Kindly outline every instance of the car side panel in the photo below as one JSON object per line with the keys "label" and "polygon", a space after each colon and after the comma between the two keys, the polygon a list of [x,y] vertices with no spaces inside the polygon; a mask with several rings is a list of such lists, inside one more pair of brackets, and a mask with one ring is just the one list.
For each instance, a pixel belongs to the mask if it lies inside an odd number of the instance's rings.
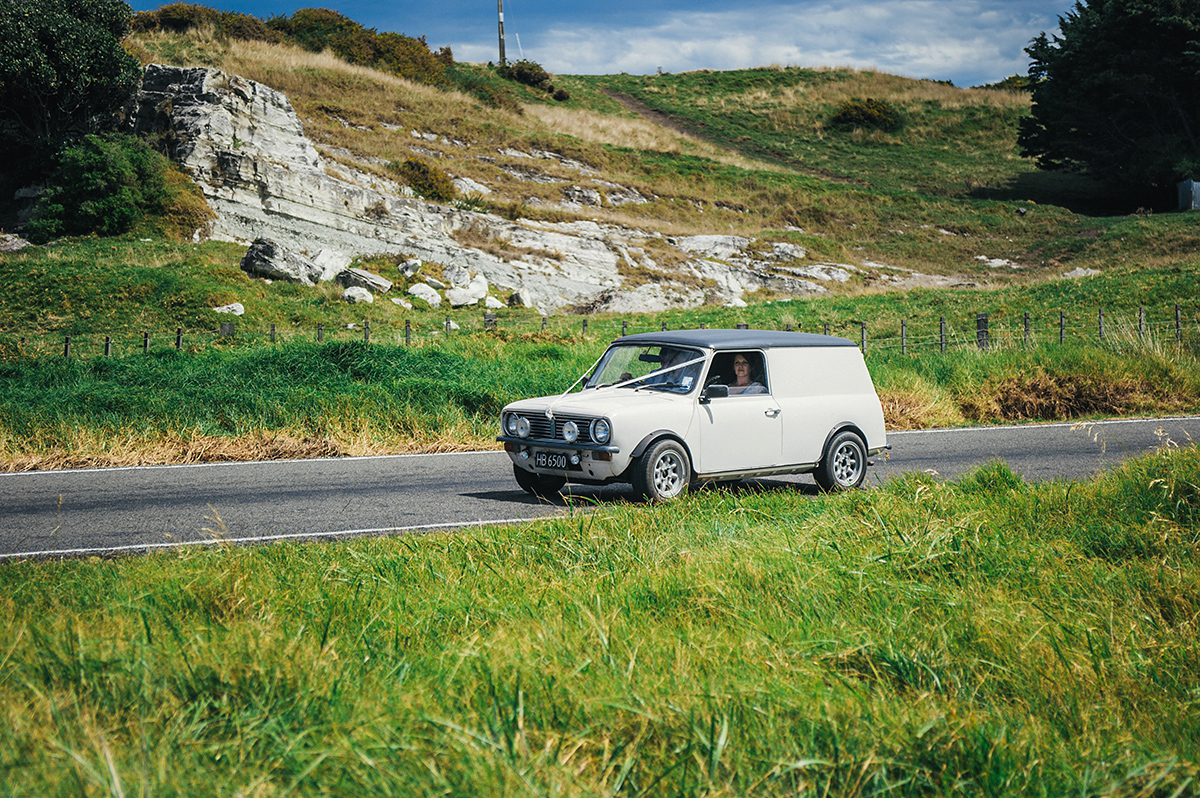
{"label": "car side panel", "polygon": [[819,462],[827,436],[839,425],[851,422],[864,433],[868,449],[875,450],[887,445],[881,406],[860,351],[851,347],[770,350],[775,393],[780,397],[782,429],[782,462],[799,464]]}

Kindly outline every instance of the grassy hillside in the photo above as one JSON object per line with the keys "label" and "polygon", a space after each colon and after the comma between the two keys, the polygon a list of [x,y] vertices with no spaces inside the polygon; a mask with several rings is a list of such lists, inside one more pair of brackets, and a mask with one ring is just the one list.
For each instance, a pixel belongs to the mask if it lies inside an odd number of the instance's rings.
{"label": "grassy hillside", "polygon": [[[416,156],[492,187],[494,193],[458,202],[515,218],[608,220],[665,234],[728,233],[799,243],[816,259],[853,264],[857,275],[824,300],[763,297],[746,309],[710,307],[629,319],[599,316],[553,318],[547,331],[532,311],[501,309],[498,332],[472,341],[482,311],[349,305],[331,287],[312,289],[248,279],[237,266],[242,246],[170,242],[150,229],[117,239],[74,238],[0,258],[0,355],[5,371],[0,456],[9,468],[333,452],[357,453],[490,445],[496,409],[514,397],[562,390],[619,331],[740,324],[868,336],[869,359],[893,428],[997,420],[1186,411],[1200,407],[1195,358],[1200,231],[1191,215],[1142,213],[1101,216],[1079,213],[1073,186],[1037,172],[1015,153],[1015,130],[1028,98],[1012,92],[966,90],[867,71],[777,68],[651,76],[555,76],[571,97],[566,103],[502,79],[486,67],[458,64],[458,84],[500,85],[524,103],[518,111],[492,107],[467,94],[418,83],[283,44],[221,38],[210,31],[141,33],[129,45],[146,60],[219,67],[285,91],[325,157],[392,177],[385,164]],[[655,199],[647,204],[572,210],[560,205],[563,188],[587,179],[577,165]],[[876,97],[898,112],[904,125],[889,132],[840,127],[832,122],[838,107]],[[444,401],[434,408],[408,401],[429,358],[461,362],[451,374],[436,367],[421,375]],[[236,301],[247,307],[232,337],[219,337],[217,306]],[[989,313],[994,355],[972,349],[978,313]],[[1027,351],[1022,322],[1029,313],[1033,344],[1055,343],[1062,313],[1070,345]],[[502,364],[513,359],[554,365],[513,383]],[[393,259],[370,259],[364,265],[407,287]],[[1085,280],[1061,280],[1062,272],[1080,267],[1102,272]],[[952,354],[938,352],[939,320],[946,319]],[[1027,402],[1048,387],[1070,401]],[[551,151],[576,163],[520,157],[537,151]],[[1179,305],[1183,348],[1175,347],[1174,306]],[[53,363],[69,335],[73,361]],[[1138,308],[1146,307],[1147,336],[1136,334]],[[464,378],[477,388],[470,398],[453,389]],[[292,378],[302,361],[314,366],[303,382]],[[1106,313],[1108,337],[1098,342],[1098,315]],[[99,363],[108,336],[114,360]],[[447,317],[461,330],[447,337]],[[327,347],[314,346],[320,325]]]}

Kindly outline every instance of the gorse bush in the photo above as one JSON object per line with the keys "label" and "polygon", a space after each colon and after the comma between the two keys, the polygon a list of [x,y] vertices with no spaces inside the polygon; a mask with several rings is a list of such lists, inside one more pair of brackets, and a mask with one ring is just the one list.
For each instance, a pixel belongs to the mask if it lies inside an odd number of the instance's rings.
{"label": "gorse bush", "polygon": [[457,191],[448,175],[436,166],[432,166],[418,159],[409,159],[401,163],[392,163],[389,167],[394,171],[415,191],[425,199],[442,202],[452,201],[457,195]]}
{"label": "gorse bush", "polygon": [[506,78],[538,89],[550,80],[550,75],[545,69],[535,62],[524,59],[497,67],[499,73]]}
{"label": "gorse bush", "polygon": [[166,178],[170,165],[166,158],[140,139],[122,134],[87,135],[80,144],[68,148],[62,153],[49,185],[38,204],[34,220],[28,225],[27,233],[34,241],[44,241],[57,236],[96,233],[102,235],[113,235],[125,232],[144,214],[164,212],[172,199]]}
{"label": "gorse bush", "polygon": [[446,67],[453,65],[453,56],[448,47],[432,53],[424,38],[414,38],[396,33],[378,33],[332,10],[317,8],[300,9],[290,16],[275,16],[265,21],[241,12],[223,12],[196,4],[172,3],[157,10],[136,14],[132,28],[139,32],[165,31],[183,33],[196,28],[211,26],[219,37],[276,43],[289,41],[313,52],[329,50],[350,63],[382,69],[431,86],[447,84]]}
{"label": "gorse bush", "polygon": [[888,102],[876,99],[859,99],[855,98],[842,103],[829,121],[835,128],[846,129],[863,128],[881,130],[887,132],[897,132],[904,126],[904,120],[902,114]]}
{"label": "gorse bush", "polygon": [[553,77],[539,64],[528,59],[523,59],[518,61],[498,66],[496,72],[503,77],[530,87],[542,90],[551,95],[556,101],[566,101],[570,96],[566,90],[556,88],[551,81]]}

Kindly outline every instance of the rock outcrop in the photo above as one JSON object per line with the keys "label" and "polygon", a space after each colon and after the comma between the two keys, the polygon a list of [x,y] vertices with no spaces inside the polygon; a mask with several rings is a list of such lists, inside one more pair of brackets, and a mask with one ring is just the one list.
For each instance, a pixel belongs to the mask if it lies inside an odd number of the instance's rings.
{"label": "rock outcrop", "polygon": [[[221,240],[278,242],[292,253],[306,253],[280,276],[247,253],[253,273],[312,284],[344,272],[353,256],[402,253],[411,257],[401,272],[409,278],[424,264],[437,264],[446,272],[447,300],[453,305],[477,303],[493,291],[515,303],[547,312],[570,306],[600,310],[651,311],[716,302],[738,304],[745,293],[763,290],[797,297],[825,292],[821,283],[848,273],[852,266],[800,264],[807,254],[795,245],[763,244],[734,236],[701,236],[667,240],[655,233],[588,221],[559,223],[512,220],[420,201],[409,190],[376,173],[358,172],[322,158],[284,95],[261,84],[216,70],[152,64],[146,68],[141,87],[127,115],[131,131],[166,136],[173,156],[201,187],[217,218],[208,234]],[[614,184],[602,184],[606,197],[571,186],[563,192],[571,203],[649,201]],[[508,243],[517,256],[506,258],[457,243],[454,233],[463,230]],[[681,264],[661,265],[647,253],[649,241],[678,249]],[[442,299],[432,288],[411,294],[432,304]],[[486,187],[473,183],[468,190],[483,194]],[[530,159],[553,156],[535,152]]]}

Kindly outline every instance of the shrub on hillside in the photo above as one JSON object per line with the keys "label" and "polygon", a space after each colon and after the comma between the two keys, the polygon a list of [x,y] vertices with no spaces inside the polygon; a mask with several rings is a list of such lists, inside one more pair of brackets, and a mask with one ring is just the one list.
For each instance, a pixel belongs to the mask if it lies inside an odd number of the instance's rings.
{"label": "shrub on hillside", "polygon": [[415,39],[398,33],[382,33],[375,36],[375,65],[376,65],[412,80],[431,85],[440,85],[446,82],[446,60],[452,57],[445,48],[438,54],[432,53],[423,37]]}
{"label": "shrub on hillside", "polygon": [[256,17],[238,12],[223,12],[217,27],[218,35],[226,38],[247,41],[262,41],[278,43],[283,41],[283,36],[267,26],[265,22]]}
{"label": "shrub on hillside", "polygon": [[185,33],[196,28],[211,27],[220,37],[251,41],[256,40],[277,43],[283,40],[282,34],[268,27],[265,22],[248,14],[237,12],[223,12],[200,5],[180,2],[167,5],[157,10],[137,13],[132,20],[132,30],[139,32],[164,31],[174,33]]}
{"label": "shrub on hillside", "polygon": [[887,132],[897,132],[904,126],[904,120],[901,112],[885,101],[876,99],[861,99],[855,98],[842,103],[830,120],[833,127],[844,129],[862,128],[880,130]]}
{"label": "shrub on hillside", "polygon": [[416,193],[424,198],[439,202],[450,202],[456,197],[457,192],[450,177],[442,170],[417,159],[409,159],[402,163],[393,162],[390,166]]}
{"label": "shrub on hillside", "polygon": [[541,88],[550,81],[551,76],[545,69],[535,62],[523,59],[518,61],[503,65],[497,68],[498,73],[506,78],[534,88]]}
{"label": "shrub on hillside", "polygon": [[165,176],[170,167],[166,158],[140,139],[122,134],[87,135],[78,145],[65,148],[26,232],[31,240],[42,242],[58,236],[88,234],[113,235],[125,232],[146,213],[160,213],[170,204],[171,194]]}
{"label": "shrub on hillside", "polygon": [[500,65],[496,68],[497,74],[507,79],[549,93],[556,101],[564,101],[570,98],[569,93],[564,90],[556,88],[551,81],[552,77],[541,65],[527,59],[523,59],[515,62]]}
{"label": "shrub on hillside", "polygon": [[141,32],[164,31],[174,33],[183,33],[201,26],[215,26],[219,23],[221,15],[220,11],[202,5],[180,2],[165,5],[157,10],[137,13],[132,20],[132,30]]}

